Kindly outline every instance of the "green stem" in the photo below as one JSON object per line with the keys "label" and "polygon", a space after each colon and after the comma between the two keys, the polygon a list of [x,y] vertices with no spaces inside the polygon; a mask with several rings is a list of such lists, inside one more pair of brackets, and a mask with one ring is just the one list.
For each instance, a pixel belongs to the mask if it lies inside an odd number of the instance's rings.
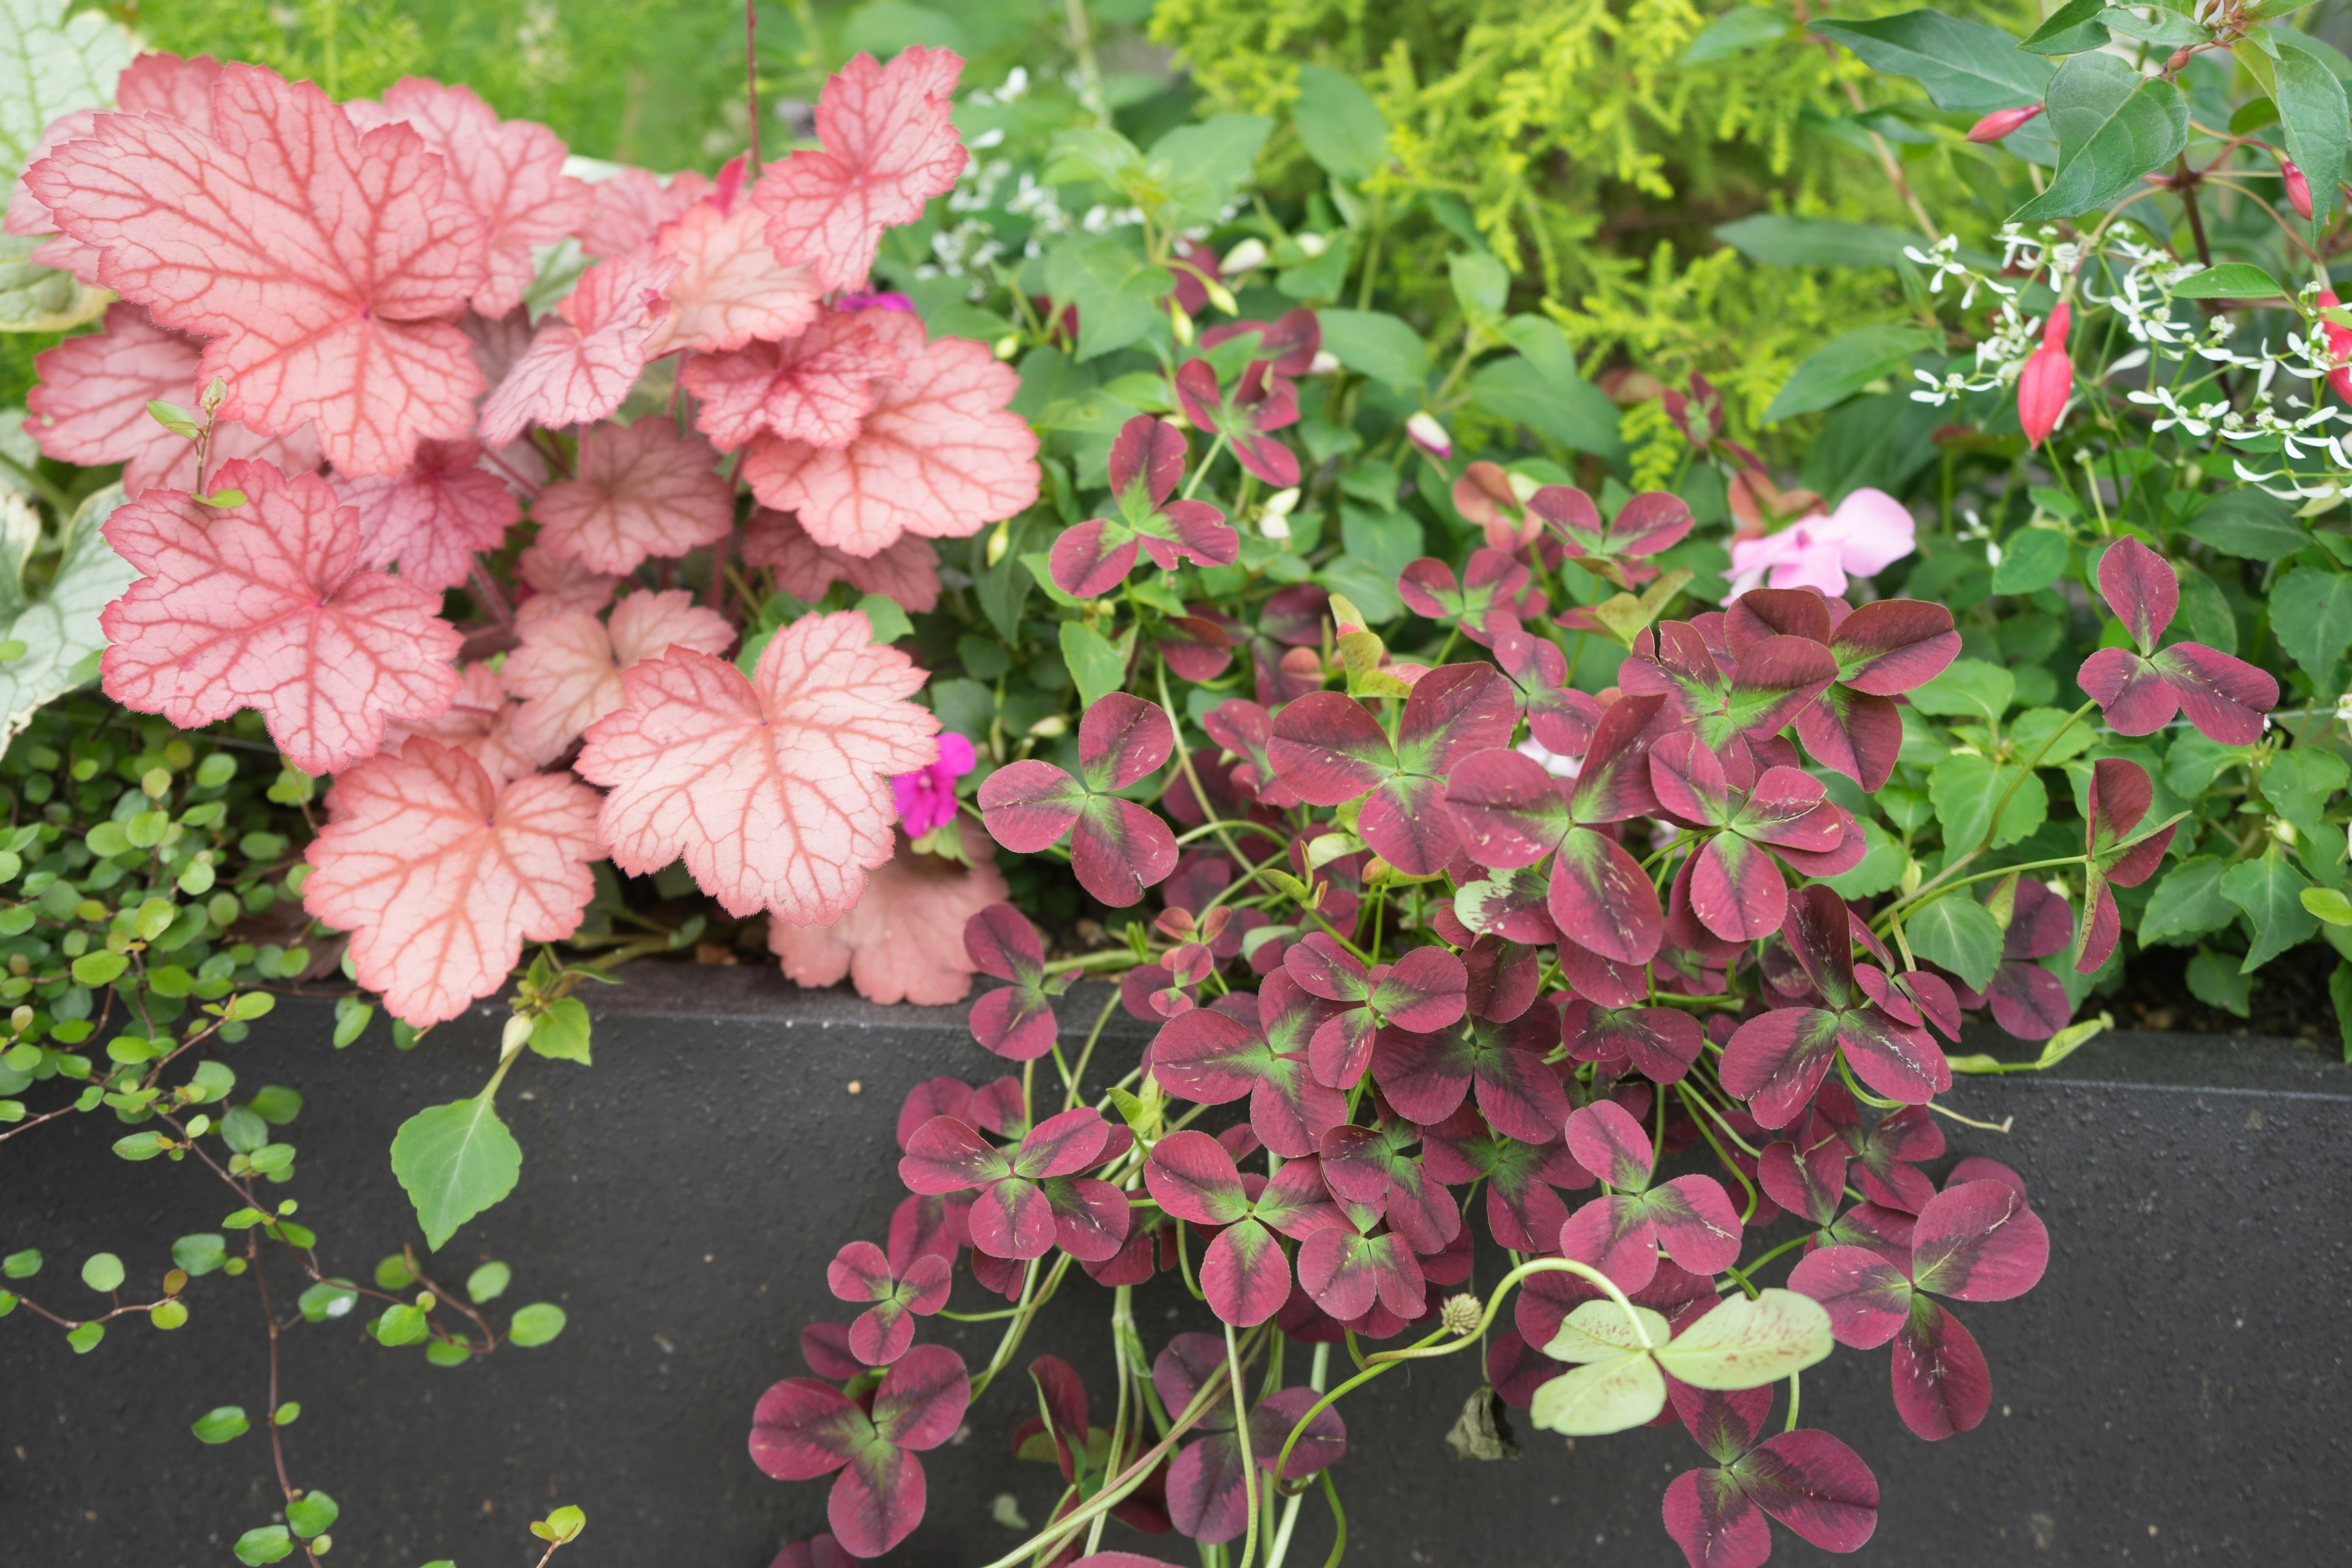
{"label": "green stem", "polygon": [[1247,1406],[1242,1383],[1238,1346],[1232,1324],[1223,1325],[1228,1355],[1226,1363],[1234,1405],[1234,1430],[1239,1448],[1248,1520],[1239,1568],[1250,1568],[1255,1554],[1258,1529],[1257,1468],[1252,1453]]}

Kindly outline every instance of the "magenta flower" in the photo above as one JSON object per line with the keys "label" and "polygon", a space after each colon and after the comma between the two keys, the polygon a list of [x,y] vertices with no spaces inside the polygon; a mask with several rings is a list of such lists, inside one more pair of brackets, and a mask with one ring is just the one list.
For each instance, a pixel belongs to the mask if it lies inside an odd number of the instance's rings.
{"label": "magenta flower", "polygon": [[956,813],[956,783],[976,766],[976,754],[971,742],[961,734],[949,730],[939,734],[939,756],[932,764],[917,772],[895,776],[891,782],[899,819],[910,837],[916,838],[953,820]]}
{"label": "magenta flower", "polygon": [[1866,488],[1854,490],[1829,515],[1814,514],[1764,538],[1734,542],[1731,551],[1734,576],[1726,604],[1767,583],[1773,588],[1815,587],[1828,596],[1844,594],[1849,574],[1869,577],[1913,551],[1916,540],[1916,522],[1901,503],[1881,490]]}
{"label": "magenta flower", "polygon": [[875,292],[871,293],[854,293],[842,296],[836,303],[839,309],[851,310],[878,309],[899,311],[913,311],[915,308],[911,300],[905,294],[894,292]]}

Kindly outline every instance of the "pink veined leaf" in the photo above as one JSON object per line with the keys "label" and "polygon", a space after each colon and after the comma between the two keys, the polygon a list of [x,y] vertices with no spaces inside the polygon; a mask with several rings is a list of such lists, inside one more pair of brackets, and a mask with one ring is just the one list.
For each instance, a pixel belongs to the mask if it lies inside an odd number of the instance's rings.
{"label": "pink veined leaf", "polygon": [[230,391],[220,413],[265,435],[286,436],[307,421],[315,426],[324,455],[347,475],[389,473],[407,464],[418,439],[467,437],[482,383],[464,335],[446,321],[484,283],[487,244],[483,225],[447,183],[440,162],[407,127],[382,127],[364,135],[314,85],[291,83],[259,67],[229,65],[216,88],[212,133],[162,116],[100,115],[91,138],[68,143],[28,172],[26,182],[67,234],[100,250],[100,280],[150,310],[160,326],[208,337],[198,378],[226,377]]}
{"label": "pink veined leaf", "polygon": [[879,594],[913,614],[935,609],[940,586],[934,547],[920,536],[906,535],[873,556],[860,557],[815,542],[793,515],[759,507],[745,526],[741,545],[745,563],[772,568],[778,587],[808,603],[817,602],[834,581],[845,581],[860,594]]}
{"label": "pink veined leaf", "polygon": [[410,721],[387,720],[381,751],[397,754],[408,740],[418,735],[460,750],[479,763],[494,785],[501,786],[537,770],[544,760],[530,755],[514,735],[514,719],[520,706],[509,700],[498,671],[487,661],[476,661],[461,669],[457,692],[445,710],[434,719]]}
{"label": "pink veined leaf", "polygon": [[1008,896],[982,829],[966,818],[959,828],[971,864],[964,866],[915,852],[902,838],[893,858],[870,872],[865,894],[855,907],[828,925],[798,926],[771,919],[768,942],[788,977],[803,986],[825,986],[849,977],[861,996],[877,1003],[938,1005],[960,1002],[968,994],[974,968],[961,940],[968,919]]}
{"label": "pink veined leaf", "polygon": [[853,442],[835,449],[767,435],[753,438],[743,472],[761,503],[795,513],[813,539],[852,554],[871,557],[908,532],[935,538],[965,537],[1029,507],[1038,495],[1037,438],[1024,417],[1005,408],[1018,387],[1018,374],[974,341],[944,336],[910,353],[905,375],[874,387],[874,403]]}
{"label": "pink veined leaf", "polygon": [[341,773],[327,795],[329,820],[306,853],[311,871],[301,894],[307,913],[352,934],[352,971],[362,985],[381,993],[393,1015],[419,1028],[457,1017],[475,1000],[497,993],[520,958],[524,942],[563,941],[574,932],[594,889],[588,864],[599,856],[594,829],[596,795],[566,774],[532,774],[499,789],[472,757],[420,738]]}
{"label": "pink veined leaf", "polygon": [[625,705],[622,672],[644,658],[658,656],[676,645],[713,656],[723,654],[735,639],[734,628],[719,613],[698,605],[687,590],[633,593],[614,608],[608,625],[588,613],[572,612],[537,616],[521,627],[520,645],[509,658],[501,672],[508,689],[524,701],[515,720],[518,742],[542,763],[554,760],[593,722]]}
{"label": "pink veined leaf", "polygon": [[488,446],[505,447],[534,423],[550,428],[593,424],[614,413],[648,360],[647,344],[667,306],[661,294],[683,265],[677,258],[657,256],[649,245],[590,267],[551,319],[541,321],[528,348],[480,405],[480,437]]}
{"label": "pink veined leaf", "polygon": [[712,181],[698,173],[686,170],[664,179],[642,169],[625,167],[593,186],[592,213],[578,233],[583,251],[592,258],[602,259],[625,255],[652,241],[660,228],[713,193]]}
{"label": "pink veined leaf", "polygon": [[184,58],[171,53],[153,52],[139,55],[115,81],[115,105],[123,113],[163,113],[209,132],[213,122],[213,94],[225,68],[219,61],[208,56]]}
{"label": "pink veined leaf", "polygon": [[729,353],[699,354],[688,360],[680,373],[681,384],[698,400],[696,425],[721,451],[731,451],[763,434],[820,448],[849,447],[874,405],[876,384],[901,378],[926,339],[920,321],[903,311],[833,310],[812,313],[796,335],[781,342],[746,342]]}
{"label": "pink veined leaf", "polygon": [[681,269],[665,291],[670,305],[648,342],[647,358],[681,349],[708,353],[740,350],[752,342],[785,339],[806,329],[819,316],[822,289],[811,266],[781,261],[763,237],[768,215],[738,195],[730,208],[716,195],[694,205],[659,231],[654,242],[656,253],[681,263]]}
{"label": "pink veined leaf", "polygon": [[521,510],[508,484],[479,466],[483,448],[471,439],[457,442],[421,441],[409,466],[394,474],[338,480],[341,498],[360,513],[362,562],[376,568],[398,564],[401,577],[432,590],[445,590],[464,582],[475,566],[475,552],[497,550]]}
{"label": "pink veined leaf", "polygon": [[[122,462],[124,493],[134,500],[150,488],[194,489],[198,483],[194,443],[166,429],[148,413],[147,403],[160,399],[193,408],[203,390],[198,373],[204,347],[198,340],[157,327],[141,307],[119,300],[108,307],[100,332],[69,337],[35,357],[37,383],[27,392],[25,430],[50,458],[87,467]],[[239,423],[215,421],[209,455],[215,464],[241,458],[269,462],[290,474],[317,468],[320,457],[316,434],[307,423],[283,437],[261,437]]]}
{"label": "pink veined leaf", "polygon": [[951,51],[916,46],[901,51],[886,68],[862,53],[827,80],[819,100],[814,121],[822,150],[800,150],[772,168],[752,192],[752,202],[771,216],[765,237],[779,257],[810,265],[824,289],[854,289],[863,284],[872,268],[881,231],[917,219],[928,199],[950,191],[969,159],[950,119],[952,94],[964,61]]}
{"label": "pink veined leaf", "polygon": [[436,616],[440,597],[418,584],[358,566],[359,519],[321,479],[306,474],[289,479],[267,464],[224,464],[215,482],[248,498],[236,509],[205,508],[182,491],[158,490],[118,509],[104,525],[105,539],[143,576],[100,615],[108,643],[101,667],[105,693],[134,710],[162,714],[182,728],[200,728],[248,705],[261,711],[274,742],[295,765],[315,775],[337,771],[379,749],[387,719],[428,720],[443,712],[457,689],[459,634]]}
{"label": "pink veined leaf", "polygon": [[601,573],[627,574],[649,556],[674,558],[725,537],[733,527],[733,501],[730,482],[717,471],[717,455],[698,437],[679,436],[672,421],[656,414],[626,426],[594,425],[581,437],[576,477],[545,487],[533,504],[533,516],[541,526],[537,543],[552,554],[575,557]]}
{"label": "pink veined leaf", "polygon": [[592,726],[576,767],[582,776],[610,789],[598,822],[600,836],[623,872],[644,875],[682,856],[698,883],[739,919],[764,907],[782,919],[806,923],[836,919],[863,891],[866,871],[889,858],[897,809],[888,780],[932,763],[939,723],[931,714],[906,700],[926,679],[903,651],[873,645],[867,619],[855,611],[803,617],[779,632],[761,653],[751,679],[715,657],[679,647],[635,665],[622,675],[627,706]]}
{"label": "pink veined leaf", "polygon": [[534,543],[520,552],[516,573],[528,592],[520,595],[516,610],[516,622],[519,632],[538,616],[573,612],[597,615],[611,602],[621,580],[614,575],[596,573],[576,559],[554,556]]}
{"label": "pink veined leaf", "polygon": [[487,230],[487,278],[472,297],[473,308],[486,317],[501,316],[519,306],[533,278],[532,247],[563,239],[589,218],[593,205],[589,187],[562,173],[567,149],[547,126],[530,121],[505,121],[469,89],[406,77],[386,92],[381,105],[362,100],[346,103],[345,110],[362,132],[388,123],[406,123],[444,163],[448,172],[447,192],[470,206]]}

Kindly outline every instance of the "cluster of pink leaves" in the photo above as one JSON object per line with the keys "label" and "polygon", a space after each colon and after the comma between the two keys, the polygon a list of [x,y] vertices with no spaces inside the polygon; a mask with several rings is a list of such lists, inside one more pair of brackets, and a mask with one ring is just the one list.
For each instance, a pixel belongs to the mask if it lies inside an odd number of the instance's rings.
{"label": "cluster of pink leaves", "polygon": [[[1260,700],[1228,700],[1160,802],[1181,823],[1220,819],[1308,890],[1296,925],[1223,901],[1245,869],[1213,846],[1182,852],[1166,818],[1129,796],[1175,759],[1179,735],[1164,709],[1114,692],[1083,716],[1076,774],[1040,761],[1012,763],[984,783],[979,799],[990,835],[1021,853],[1066,842],[1081,884],[1114,906],[1160,889],[1160,949],[1121,981],[1126,1009],[1157,1026],[1140,1066],[1172,1101],[1241,1112],[1221,1132],[1184,1126],[1145,1146],[1086,1107],[1030,1123],[1018,1080],[923,1085],[900,1121],[906,1201],[844,1296],[872,1304],[848,1332],[859,1359],[884,1362],[912,1341],[911,1316],[942,1304],[958,1265],[1008,1300],[1056,1249],[1098,1282],[1129,1286],[1178,1268],[1229,1325],[1276,1324],[1292,1338],[1380,1340],[1434,1321],[1444,1293],[1471,1277],[1470,1190],[1496,1247],[1590,1264],[1680,1331],[1714,1307],[1750,1235],[1787,1215],[1804,1228],[1791,1288],[1822,1303],[1843,1344],[1888,1345],[1895,1406],[1913,1433],[1935,1440],[1974,1428],[1990,1408],[1990,1370],[1952,1302],[2008,1300],[2040,1279],[2050,1241],[2013,1171],[1963,1160],[1940,1185],[1920,1167],[1946,1152],[1927,1103],[1952,1083],[1938,1034],[1958,1039],[1963,1003],[2040,1036],[2065,1023],[2065,993],[2035,961],[2074,942],[2081,973],[2104,964],[2120,927],[2110,891],[2152,874],[2172,831],[2145,828],[2151,781],[2128,760],[2094,763],[2086,815],[2086,918],[2042,883],[2014,885],[2005,959],[1984,993],[1895,957],[1825,879],[1856,864],[1863,836],[1800,756],[1875,791],[1890,779],[1902,737],[1901,697],[1946,668],[1960,644],[1948,611],[1911,600],[1849,605],[1812,589],[1754,589],[1717,612],[1639,634],[1615,689],[1592,698],[1568,688],[1558,647],[1536,632],[1525,552],[1551,548],[1619,581],[1640,581],[1648,540],[1680,537],[1675,507],[1640,498],[1607,528],[1575,491],[1538,492],[1520,524],[1507,489],[1492,498],[1496,523],[1460,579],[1433,561],[1407,571],[1405,589],[1490,652],[1492,662],[1381,665],[1405,690],[1385,708],[1323,688],[1329,608],[1314,588],[1286,589],[1231,640],[1253,650]],[[1719,1394],[1674,1385],[1674,1410],[1715,1461],[1668,1488],[1664,1522],[1695,1564],[1751,1568],[1769,1552],[1769,1518],[1827,1550],[1855,1550],[1874,1526],[1877,1484],[1844,1443],[1811,1429],[1761,1440],[1770,1391]],[[2101,563],[2102,590],[2138,647],[2095,654],[2081,677],[2119,732],[2141,733],[2181,709],[2213,739],[2242,744],[2277,695],[2266,677],[2195,644],[2156,648],[2175,603],[2171,568],[2128,539]],[[976,969],[1002,982],[971,1007],[974,1039],[1004,1059],[1033,1061],[1055,1047],[1055,998],[1070,976],[1013,910],[978,912],[964,937]],[[1175,549],[1190,524],[1167,516],[1181,458],[1151,421],[1137,422],[1112,458],[1123,521],[1065,536],[1075,575],[1155,537]],[[1562,1366],[1539,1352],[1594,1287],[1555,1271],[1528,1279],[1487,1363],[1499,1395],[1522,1408]],[[1185,1451],[1138,1506],[1204,1542],[1241,1532],[1242,1466],[1210,1436]],[[1394,875],[1444,879],[1384,961],[1348,939]],[[1310,864],[1306,845],[1344,825],[1364,847]],[[1668,1159],[1711,1152],[1717,1169],[1667,1176]],[[1749,999],[1721,1009],[1734,975]]]}
{"label": "cluster of pink leaves", "polygon": [[[590,860],[643,874],[678,859],[732,915],[767,911],[777,948],[800,975],[828,982],[929,918],[945,939],[1003,885],[895,862],[892,780],[935,761],[937,721],[910,700],[925,676],[855,614],[803,617],[772,637],[748,676],[726,658],[739,628],[669,584],[670,562],[703,551],[719,578],[731,550],[809,600],[835,580],[928,610],[940,591],[929,538],[967,536],[1034,500],[1035,437],[1006,405],[1018,382],[981,343],[929,335],[901,300],[863,294],[881,235],[951,186],[968,156],[948,119],[960,58],[914,47],[883,67],[862,56],[826,84],[816,114],[820,142],[755,173],[734,162],[715,180],[625,170],[594,187],[564,174],[565,148],[543,125],[503,121],[469,90],[409,79],[375,101],[341,104],[259,68],[151,54],[122,75],[117,112],[82,111],[50,127],[8,210],[11,231],[48,235],[38,256],[117,294],[101,330],[42,353],[26,429],[52,458],[122,465],[128,495],[105,533],[142,578],[105,613],[104,689],[125,705],[194,727],[251,707],[294,766],[336,778],[305,895],[310,912],[352,933],[356,975],[411,1024],[440,1022],[500,985],[525,942],[569,936],[591,897]],[[571,237],[594,260],[557,309],[534,321],[523,303],[537,248]],[[674,414],[614,418],[649,363],[676,358]],[[194,407],[215,387],[218,403],[205,442],[192,445],[147,414],[151,399]],[[508,585],[488,561],[526,513],[536,533]],[[444,591],[464,584],[483,621],[462,629],[442,618]],[[907,995],[938,981],[882,965],[868,988]],[[739,527],[738,479],[757,504]]]}

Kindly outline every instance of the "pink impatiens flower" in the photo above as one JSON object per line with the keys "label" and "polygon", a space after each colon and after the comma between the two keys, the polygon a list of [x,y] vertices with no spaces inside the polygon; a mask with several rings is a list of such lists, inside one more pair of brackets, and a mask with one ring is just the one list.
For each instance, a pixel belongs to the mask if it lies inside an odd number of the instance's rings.
{"label": "pink impatiens flower", "polygon": [[917,838],[953,820],[956,813],[956,783],[976,766],[976,754],[971,742],[960,733],[947,730],[939,735],[939,758],[930,766],[892,778],[892,787],[901,823],[910,837]]}
{"label": "pink impatiens flower", "polygon": [[1733,578],[1726,604],[1767,583],[1773,588],[1813,587],[1831,596],[1844,594],[1849,575],[1870,576],[1914,551],[1916,522],[1902,504],[1883,491],[1864,487],[1847,496],[1831,515],[1814,514],[1764,538],[1735,542],[1731,548]]}

